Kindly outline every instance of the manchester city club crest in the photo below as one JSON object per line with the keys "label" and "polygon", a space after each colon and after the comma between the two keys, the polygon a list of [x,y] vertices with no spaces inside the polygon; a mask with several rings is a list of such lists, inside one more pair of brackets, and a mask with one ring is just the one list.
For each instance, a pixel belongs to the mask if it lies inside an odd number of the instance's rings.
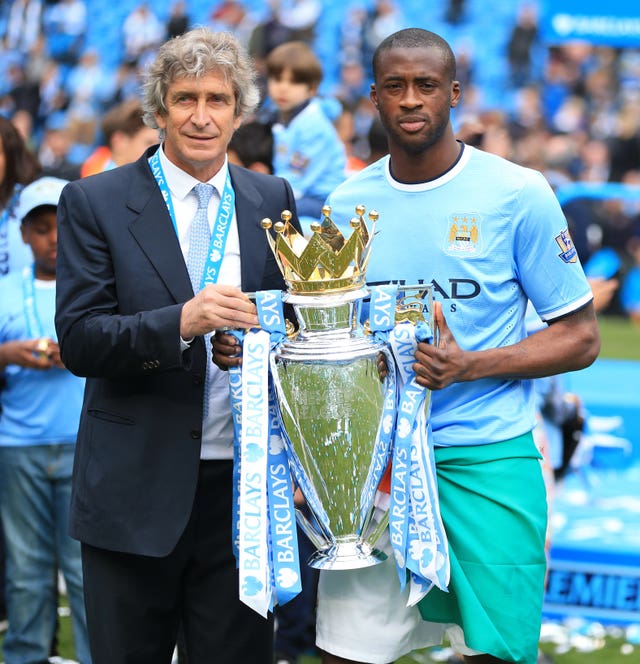
{"label": "manchester city club crest", "polygon": [[481,251],[482,239],[480,227],[480,219],[479,215],[472,213],[458,213],[452,215],[449,220],[445,245],[445,251],[450,254],[476,255]]}

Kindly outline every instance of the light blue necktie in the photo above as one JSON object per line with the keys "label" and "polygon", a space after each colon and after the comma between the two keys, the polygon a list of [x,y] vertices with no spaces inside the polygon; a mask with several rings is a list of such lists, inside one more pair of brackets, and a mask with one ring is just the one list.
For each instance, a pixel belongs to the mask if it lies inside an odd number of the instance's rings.
{"label": "light blue necktie", "polygon": [[207,210],[209,201],[215,190],[211,184],[199,183],[193,188],[198,198],[198,208],[191,224],[189,249],[187,257],[187,266],[194,292],[195,294],[201,289],[201,285],[204,267],[209,249],[210,233]]}
{"label": "light blue necktie", "polygon": [[[205,264],[209,249],[210,239],[210,230],[208,220],[208,203],[215,190],[211,184],[199,183],[193,188],[198,198],[198,208],[191,224],[189,249],[187,257],[187,266],[194,293],[198,293],[201,288],[202,278]],[[210,352],[210,340],[211,334],[205,334],[205,344],[207,354],[203,409],[203,418],[207,417],[209,408]]]}

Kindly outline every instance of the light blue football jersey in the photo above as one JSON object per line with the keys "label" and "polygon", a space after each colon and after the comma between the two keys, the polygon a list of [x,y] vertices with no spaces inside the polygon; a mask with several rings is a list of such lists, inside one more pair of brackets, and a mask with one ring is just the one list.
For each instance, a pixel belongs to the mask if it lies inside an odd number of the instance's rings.
{"label": "light blue football jersey", "polygon": [[[82,405],[85,380],[62,368],[39,370],[9,364],[3,372],[6,384],[0,393],[1,412],[0,417],[0,446],[14,446],[37,445],[75,442]],[[34,292],[37,317],[41,326],[40,330],[29,330],[25,314],[22,277],[21,271],[14,271],[0,280],[0,343],[16,340],[24,340],[41,336],[57,339],[54,324],[55,302],[55,282],[36,282]]]}
{"label": "light blue football jersey", "polygon": [[318,197],[321,201],[337,186],[345,180],[346,155],[344,146],[332,122],[326,115],[318,99],[313,99],[302,111],[295,116],[287,126],[278,123],[273,126],[274,146],[274,174],[287,179],[293,190],[296,199],[306,196]]}
{"label": "light blue football jersey", "polygon": [[[466,145],[457,163],[438,179],[418,184],[403,184],[391,178],[388,155],[353,176],[335,190],[326,202],[332,207],[331,219],[349,236],[349,220],[355,216],[355,206],[360,204],[380,214],[367,273],[367,284],[394,283],[432,283],[434,298],[442,303],[444,316],[459,345],[465,350],[482,350],[515,344],[526,336],[525,315],[528,299],[546,322],[582,308],[593,296],[568,233],[566,221],[556,197],[542,174]],[[491,443],[509,439],[531,430],[534,425],[534,402],[531,381],[490,378],[455,384],[432,393],[432,423],[435,445],[448,446]]]}

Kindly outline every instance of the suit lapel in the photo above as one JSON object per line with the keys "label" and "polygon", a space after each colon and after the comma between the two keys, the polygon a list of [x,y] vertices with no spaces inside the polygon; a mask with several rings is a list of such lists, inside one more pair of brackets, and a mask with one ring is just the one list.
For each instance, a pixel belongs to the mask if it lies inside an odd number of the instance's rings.
{"label": "suit lapel", "polygon": [[130,224],[130,231],[156,270],[176,302],[185,302],[193,297],[193,291],[184,259],[168,210],[158,186],[149,167],[147,159],[156,148],[152,148],[137,162],[128,197],[127,206],[138,215]]}
{"label": "suit lapel", "polygon": [[[156,148],[151,148],[136,164],[126,205],[137,215],[130,225],[130,231],[152,264],[176,302],[185,302],[194,296],[183,255],[166,205],[148,164],[148,158]],[[248,292],[258,290],[261,286],[264,267],[270,252],[260,220],[266,215],[264,196],[256,187],[251,173],[230,165],[230,174],[235,194],[235,202],[241,257],[241,277],[242,289]]]}
{"label": "suit lapel", "polygon": [[261,192],[254,185],[252,174],[248,171],[230,165],[230,174],[236,198],[236,215],[238,227],[241,261],[241,276],[242,290],[248,292],[258,290],[261,286],[264,267],[270,250],[265,239],[265,232],[261,226],[261,221],[266,214],[264,198]]}

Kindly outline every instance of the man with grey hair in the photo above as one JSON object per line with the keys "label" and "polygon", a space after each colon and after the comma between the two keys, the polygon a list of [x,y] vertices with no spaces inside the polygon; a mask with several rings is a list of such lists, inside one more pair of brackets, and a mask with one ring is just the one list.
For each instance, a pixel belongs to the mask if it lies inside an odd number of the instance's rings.
{"label": "man with grey hair", "polygon": [[233,463],[233,426],[227,374],[211,364],[208,339],[215,329],[253,327],[259,322],[248,291],[285,288],[260,222],[264,217],[279,218],[283,209],[296,211],[292,190],[284,179],[251,172],[228,163],[226,153],[232,134],[259,99],[250,61],[232,35],[197,29],[164,43],[147,73],[143,103],[145,122],[160,131],[161,145],[150,148],[137,162],[73,182],[65,188],[59,205],[57,329],[63,362],[73,373],[88,377],[78,437],[70,522],[71,535],[81,541],[88,622],[94,664],[169,664],[180,624],[189,664],[272,664],[273,625],[240,602],[232,545]]}

